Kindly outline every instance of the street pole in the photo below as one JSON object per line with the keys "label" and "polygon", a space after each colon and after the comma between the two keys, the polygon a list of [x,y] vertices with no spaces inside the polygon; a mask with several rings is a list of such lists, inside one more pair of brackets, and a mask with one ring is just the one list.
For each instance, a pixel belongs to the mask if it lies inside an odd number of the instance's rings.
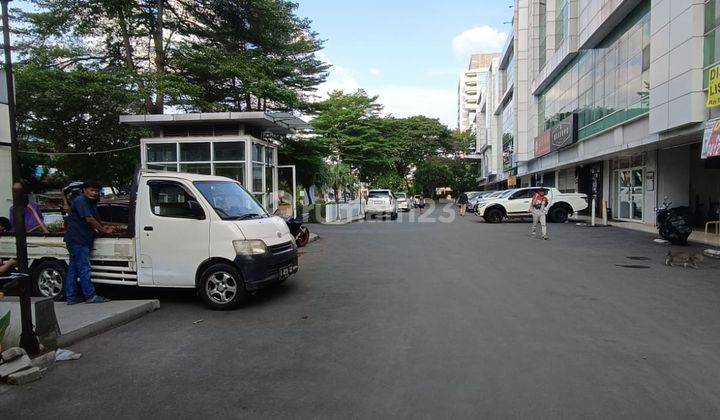
{"label": "street pole", "polygon": [[[21,177],[18,152],[19,148],[17,136],[15,97],[11,52],[8,5],[10,0],[0,0],[2,8],[3,35],[9,123],[11,144],[12,176],[14,182],[20,182]],[[13,188],[13,225],[16,242],[16,249],[18,268],[21,273],[28,274],[27,242],[25,220],[25,206],[24,202],[25,192],[21,189]],[[19,281],[21,282],[20,306],[21,314],[21,328],[20,345],[29,354],[37,354],[39,350],[39,344],[33,328],[31,306],[31,297],[29,277],[21,277]]]}

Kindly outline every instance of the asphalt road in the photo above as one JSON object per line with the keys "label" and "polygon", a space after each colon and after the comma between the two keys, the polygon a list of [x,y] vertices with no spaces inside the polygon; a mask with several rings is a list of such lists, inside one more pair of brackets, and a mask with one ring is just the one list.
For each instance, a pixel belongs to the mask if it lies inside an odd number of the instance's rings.
{"label": "asphalt road", "polygon": [[[698,270],[664,267],[665,246],[652,243],[652,235],[611,228],[583,228],[572,224],[550,225],[550,241],[528,238],[528,223],[484,224],[472,215],[441,223],[433,220],[451,216],[438,210],[419,222],[414,212],[396,221],[375,221],[339,226],[310,226],[323,238],[304,249],[300,272],[284,286],[256,295],[247,307],[231,312],[208,312],[188,293],[145,291],[132,293],[132,298],[161,296],[162,310],[71,347],[84,357],[53,367],[41,381],[18,388],[1,388],[0,409],[4,418],[309,418],[720,418],[720,261],[705,261]],[[109,290],[118,299],[128,292]]]}

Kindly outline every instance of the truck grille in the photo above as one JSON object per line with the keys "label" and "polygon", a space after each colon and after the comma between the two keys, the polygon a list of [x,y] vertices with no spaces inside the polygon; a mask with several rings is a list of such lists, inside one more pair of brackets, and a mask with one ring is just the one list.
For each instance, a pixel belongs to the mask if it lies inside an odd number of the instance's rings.
{"label": "truck grille", "polygon": [[292,242],[287,242],[285,243],[269,246],[267,248],[270,253],[274,255],[282,254],[290,251],[293,249]]}

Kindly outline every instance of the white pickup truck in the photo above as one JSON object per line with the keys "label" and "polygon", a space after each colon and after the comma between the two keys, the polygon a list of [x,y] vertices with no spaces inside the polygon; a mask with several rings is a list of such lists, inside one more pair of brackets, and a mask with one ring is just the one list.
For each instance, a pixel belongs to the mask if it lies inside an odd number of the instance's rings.
{"label": "white pickup truck", "polygon": [[575,193],[562,193],[555,188],[539,187],[531,187],[507,190],[501,194],[478,203],[476,215],[483,217],[486,222],[493,223],[501,223],[505,218],[526,217],[530,216],[529,210],[532,197],[540,190],[545,190],[549,202],[548,207],[548,215],[549,221],[561,223],[567,221],[569,215],[588,208],[587,195]]}
{"label": "white pickup truck", "polygon": [[[136,192],[130,201],[130,220],[126,234],[110,235],[96,238],[91,256],[92,282],[147,287],[195,288],[208,307],[221,310],[236,307],[244,301],[248,292],[281,282],[298,271],[297,247],[283,218],[270,216],[238,182],[222,177],[179,173],[142,171],[136,179]],[[34,288],[39,295],[54,297],[62,294],[68,258],[62,234],[49,234],[44,236],[28,236],[29,263]],[[0,235],[0,262],[15,256],[15,241],[13,235]]]}

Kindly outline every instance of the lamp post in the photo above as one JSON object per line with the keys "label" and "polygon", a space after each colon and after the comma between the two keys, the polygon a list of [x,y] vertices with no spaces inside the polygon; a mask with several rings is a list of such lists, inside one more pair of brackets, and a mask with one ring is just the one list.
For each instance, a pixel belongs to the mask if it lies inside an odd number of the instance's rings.
{"label": "lamp post", "polygon": [[[3,35],[9,123],[11,143],[12,177],[14,182],[19,182],[21,178],[18,153],[19,148],[17,136],[15,99],[10,37],[8,4],[10,0],[0,0],[2,12]],[[13,226],[15,234],[18,268],[21,273],[27,274],[28,270],[27,242],[26,238],[24,190],[13,188]],[[20,278],[21,290],[20,301],[21,319],[21,327],[20,346],[25,349],[28,354],[35,354],[39,352],[39,344],[33,328],[31,311],[30,284],[26,275]]]}

